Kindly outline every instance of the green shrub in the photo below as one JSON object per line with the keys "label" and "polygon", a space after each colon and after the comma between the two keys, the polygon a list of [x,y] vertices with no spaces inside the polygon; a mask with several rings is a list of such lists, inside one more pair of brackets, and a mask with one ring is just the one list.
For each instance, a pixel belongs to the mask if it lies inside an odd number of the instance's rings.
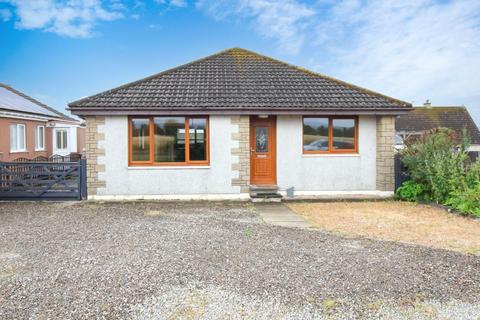
{"label": "green shrub", "polygon": [[397,195],[400,199],[411,201],[428,200],[450,206],[463,213],[480,216],[480,159],[475,163],[471,163],[467,151],[469,143],[466,134],[459,136],[449,129],[441,128],[424,133],[419,139],[407,141],[406,148],[401,152],[402,160],[407,167],[412,180],[404,183],[397,191]]}
{"label": "green shrub", "polygon": [[418,139],[406,143],[406,147],[402,152],[402,160],[408,168],[411,177],[413,181],[425,187],[425,193],[429,195],[432,200],[438,203],[442,203],[448,199],[451,193],[464,187],[465,177],[466,172],[465,168],[469,159],[466,150],[468,146],[468,141],[459,137],[454,131],[444,128],[428,131]]}
{"label": "green shrub", "polygon": [[397,197],[403,200],[408,201],[415,202],[413,201],[425,200],[425,191],[426,189],[424,185],[420,184],[417,183],[412,180],[408,180],[410,181],[406,181],[397,189],[396,193]]}
{"label": "green shrub", "polygon": [[470,187],[465,190],[452,192],[452,193],[445,203],[446,205],[450,206],[459,211],[465,214],[475,215],[480,217],[480,183],[477,183],[475,187],[470,188]]}
{"label": "green shrub", "polygon": [[478,158],[476,162],[472,164],[467,168],[467,172],[465,180],[467,187],[471,188],[475,187],[479,182],[480,184],[480,158]]}

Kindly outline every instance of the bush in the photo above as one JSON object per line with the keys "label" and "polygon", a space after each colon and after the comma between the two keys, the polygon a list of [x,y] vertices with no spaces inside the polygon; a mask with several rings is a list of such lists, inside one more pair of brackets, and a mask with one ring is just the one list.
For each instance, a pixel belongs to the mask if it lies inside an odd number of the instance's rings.
{"label": "bush", "polygon": [[461,212],[466,214],[470,214],[480,216],[480,159],[478,159],[477,162],[468,166],[466,174],[464,181],[463,188],[453,191],[450,195],[445,204],[454,208]]}
{"label": "bush", "polygon": [[471,188],[475,187],[479,182],[480,184],[480,158],[478,158],[476,162],[472,164],[468,167],[465,181],[467,185],[467,187]]}
{"label": "bush", "polygon": [[444,203],[447,205],[465,214],[475,215],[480,217],[480,182],[475,187],[471,188],[467,188],[466,190],[462,191],[456,191],[451,194],[449,199]]}
{"label": "bush", "polygon": [[469,143],[466,134],[459,136],[449,129],[441,128],[427,132],[418,139],[407,141],[406,148],[401,152],[402,160],[407,167],[412,180],[404,183],[397,191],[397,195],[400,199],[411,201],[428,200],[450,206],[466,214],[480,215],[480,158],[475,164],[470,162],[467,151]]}
{"label": "bush", "polygon": [[402,152],[402,160],[407,167],[412,180],[417,183],[425,186],[425,193],[429,195],[434,202],[441,203],[447,200],[452,192],[461,188],[464,181],[466,172],[465,167],[469,159],[466,149],[468,148],[468,143],[466,139],[462,139],[451,130],[444,128],[428,131],[418,139],[407,143],[406,147]]}
{"label": "bush", "polygon": [[397,189],[396,193],[397,197],[403,200],[408,201],[414,202],[415,201],[424,200],[425,198],[425,191],[426,189],[424,185],[420,184],[417,183],[411,180],[407,181],[406,181]]}

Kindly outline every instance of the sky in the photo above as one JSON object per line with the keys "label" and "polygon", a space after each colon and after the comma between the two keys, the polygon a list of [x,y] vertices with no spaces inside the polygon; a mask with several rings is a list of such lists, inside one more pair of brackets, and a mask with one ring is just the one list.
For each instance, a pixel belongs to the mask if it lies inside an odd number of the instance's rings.
{"label": "sky", "polygon": [[430,100],[433,105],[466,105],[480,126],[480,0],[474,0],[215,0],[0,0],[0,80],[64,112],[67,103],[232,47],[242,47],[296,65],[315,71],[418,105]]}

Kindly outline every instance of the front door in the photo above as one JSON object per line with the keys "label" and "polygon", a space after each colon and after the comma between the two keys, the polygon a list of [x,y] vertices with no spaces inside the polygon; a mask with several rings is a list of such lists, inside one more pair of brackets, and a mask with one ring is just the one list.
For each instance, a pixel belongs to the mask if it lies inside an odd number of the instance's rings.
{"label": "front door", "polygon": [[271,116],[265,117],[251,116],[250,119],[250,166],[251,184],[264,185],[272,185],[276,184],[276,116]]}

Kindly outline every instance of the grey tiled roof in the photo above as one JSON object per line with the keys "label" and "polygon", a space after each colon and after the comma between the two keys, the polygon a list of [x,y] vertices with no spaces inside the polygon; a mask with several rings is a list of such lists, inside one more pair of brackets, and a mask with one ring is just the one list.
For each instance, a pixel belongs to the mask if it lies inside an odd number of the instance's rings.
{"label": "grey tiled roof", "polygon": [[465,128],[470,137],[472,144],[480,144],[480,132],[474,121],[465,107],[415,107],[407,114],[399,116],[396,120],[396,132],[414,132],[416,133],[435,128],[443,127],[452,129],[459,133]]}
{"label": "grey tiled roof", "polygon": [[243,49],[233,48],[216,54],[114,89],[70,103],[70,107],[73,112],[79,108],[83,109],[122,108],[148,109],[203,108],[208,110],[223,109],[302,109],[321,110],[325,109],[346,110],[395,110],[409,108],[410,104],[322,75],[297,67]]}

